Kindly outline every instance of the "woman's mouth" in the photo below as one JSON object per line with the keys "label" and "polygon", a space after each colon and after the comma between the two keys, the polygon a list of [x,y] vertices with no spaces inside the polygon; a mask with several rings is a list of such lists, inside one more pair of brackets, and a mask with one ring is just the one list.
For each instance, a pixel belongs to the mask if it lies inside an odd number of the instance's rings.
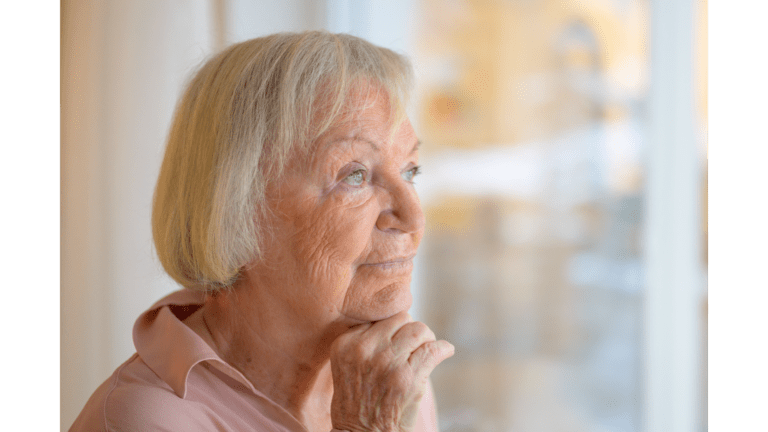
{"label": "woman's mouth", "polygon": [[377,260],[376,262],[365,263],[360,266],[365,267],[375,268],[383,270],[410,270],[413,265],[413,258],[415,254],[407,256],[399,257],[388,258],[390,259]]}

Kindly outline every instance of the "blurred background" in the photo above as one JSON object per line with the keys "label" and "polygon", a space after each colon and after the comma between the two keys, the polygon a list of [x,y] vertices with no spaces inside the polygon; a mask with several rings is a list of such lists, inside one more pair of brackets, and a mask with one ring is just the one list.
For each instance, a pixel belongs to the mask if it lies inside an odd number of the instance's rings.
{"label": "blurred background", "polygon": [[67,430],[94,389],[135,351],[130,335],[135,318],[156,300],[179,287],[163,273],[153,251],[150,227],[151,199],[173,110],[186,80],[206,58],[231,43],[276,32],[321,29],[354,34],[407,55],[415,66],[417,81],[410,116],[423,143],[421,157],[424,174],[416,180],[429,225],[415,266],[413,315],[456,346],[456,355],[433,372],[441,431],[594,432],[660,431],[707,431],[707,0],[284,0],[280,2],[261,0],[69,0],[62,2],[61,161],[61,429]]}

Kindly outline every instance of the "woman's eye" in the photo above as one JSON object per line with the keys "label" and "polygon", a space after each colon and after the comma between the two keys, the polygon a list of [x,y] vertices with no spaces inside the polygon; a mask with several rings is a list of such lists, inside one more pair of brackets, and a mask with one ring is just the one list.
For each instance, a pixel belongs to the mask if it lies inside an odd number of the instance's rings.
{"label": "woman's eye", "polygon": [[413,183],[414,177],[415,177],[421,173],[421,166],[417,166],[403,173],[403,178],[407,181],[411,183]]}
{"label": "woman's eye", "polygon": [[365,170],[359,169],[353,172],[344,179],[343,181],[348,184],[354,186],[359,186],[363,184],[365,180]]}

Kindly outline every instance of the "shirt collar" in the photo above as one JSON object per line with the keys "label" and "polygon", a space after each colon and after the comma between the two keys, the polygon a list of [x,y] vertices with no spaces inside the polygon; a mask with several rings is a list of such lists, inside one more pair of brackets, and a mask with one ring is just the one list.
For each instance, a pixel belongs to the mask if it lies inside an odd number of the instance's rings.
{"label": "shirt collar", "polygon": [[203,305],[206,293],[183,289],[171,294],[160,300],[138,318],[133,329],[134,344],[140,357],[161,379],[167,383],[180,398],[185,398],[187,379],[192,368],[203,361],[208,361],[218,369],[240,382],[257,394],[251,383],[239,372],[222,360],[204,340],[180,320],[171,310],[170,306],[190,307],[195,308]]}

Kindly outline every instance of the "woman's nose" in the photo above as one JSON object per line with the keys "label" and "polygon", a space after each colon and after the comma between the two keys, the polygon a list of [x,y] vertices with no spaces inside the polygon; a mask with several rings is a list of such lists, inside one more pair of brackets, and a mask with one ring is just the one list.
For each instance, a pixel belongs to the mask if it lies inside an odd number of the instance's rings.
{"label": "woman's nose", "polygon": [[397,231],[405,233],[415,233],[423,231],[425,224],[425,217],[418,196],[416,192],[411,184],[399,184],[387,189],[385,194],[386,198],[382,199],[382,209],[376,224],[378,229],[382,231]]}

